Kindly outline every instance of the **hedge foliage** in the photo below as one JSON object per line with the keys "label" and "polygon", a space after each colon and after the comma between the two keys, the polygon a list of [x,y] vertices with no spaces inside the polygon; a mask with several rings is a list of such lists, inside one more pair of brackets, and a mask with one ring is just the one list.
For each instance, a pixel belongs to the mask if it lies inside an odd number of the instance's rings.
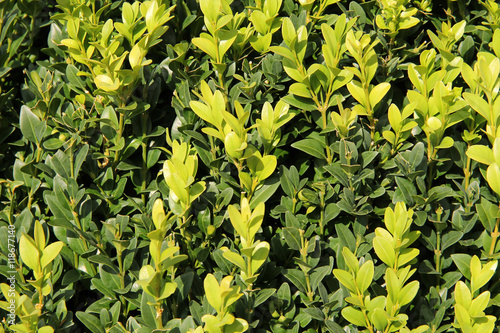
{"label": "hedge foliage", "polygon": [[377,0],[365,1],[335,0],[114,0],[6,0],[0,2],[0,273],[8,279],[1,286],[0,332],[167,332],[188,333],[284,332],[383,333],[498,332],[500,313],[500,238],[500,6],[493,0]]}

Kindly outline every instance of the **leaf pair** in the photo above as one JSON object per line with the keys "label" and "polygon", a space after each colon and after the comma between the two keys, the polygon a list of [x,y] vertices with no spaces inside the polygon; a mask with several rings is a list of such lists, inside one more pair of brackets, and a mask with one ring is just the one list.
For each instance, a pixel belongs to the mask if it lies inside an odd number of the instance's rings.
{"label": "leaf pair", "polygon": [[195,179],[198,167],[198,160],[196,155],[190,153],[190,149],[187,143],[183,142],[173,141],[172,146],[172,157],[164,162],[163,173],[166,182],[170,189],[170,195],[169,197],[172,202],[171,209],[179,216],[183,216],[190,208],[192,203],[204,192],[206,187],[204,181],[195,182]]}
{"label": "leaf pair", "polygon": [[225,276],[219,283],[213,274],[208,274],[204,281],[204,288],[206,297],[211,306],[217,311],[217,317],[209,314],[203,316],[202,320],[205,324],[204,331],[210,333],[220,333],[225,332],[238,333],[246,331],[249,327],[247,322],[243,319],[234,317],[231,313],[233,303],[237,301],[243,294],[239,292],[240,288],[237,286],[231,286],[233,276]]}
{"label": "leaf pair", "polygon": [[379,228],[375,230],[375,237],[373,241],[374,250],[378,257],[389,267],[397,271],[409,264],[420,254],[418,249],[409,247],[420,235],[420,231],[410,231],[410,227],[412,223],[413,210],[407,210],[404,202],[397,202],[394,212],[389,206],[386,210],[384,222],[387,229]]}
{"label": "leaf pair", "polygon": [[64,243],[60,241],[52,243],[46,247],[46,240],[42,225],[38,220],[35,223],[34,239],[30,236],[24,233],[21,237],[19,245],[20,256],[24,264],[30,268],[33,272],[35,279],[29,283],[38,289],[43,296],[48,295],[51,291],[51,285],[49,282],[52,271],[52,263],[63,247]]}

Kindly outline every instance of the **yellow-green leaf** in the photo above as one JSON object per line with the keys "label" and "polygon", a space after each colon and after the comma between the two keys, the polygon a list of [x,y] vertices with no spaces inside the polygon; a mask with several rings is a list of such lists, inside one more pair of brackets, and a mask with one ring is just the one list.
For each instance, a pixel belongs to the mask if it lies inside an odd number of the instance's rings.
{"label": "yellow-green leaf", "polygon": [[371,106],[374,107],[382,100],[389,91],[391,87],[390,83],[384,82],[383,82],[374,87],[371,91],[369,95],[369,99],[370,103]]}
{"label": "yellow-green leaf", "polygon": [[94,81],[97,87],[107,92],[115,91],[116,90],[120,87],[120,83],[118,79],[113,79],[107,75],[102,74],[95,77]]}

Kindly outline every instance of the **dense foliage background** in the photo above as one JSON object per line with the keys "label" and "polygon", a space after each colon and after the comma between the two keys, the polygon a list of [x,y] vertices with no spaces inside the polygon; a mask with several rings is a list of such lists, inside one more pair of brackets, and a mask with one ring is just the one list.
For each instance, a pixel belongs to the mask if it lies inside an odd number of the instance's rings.
{"label": "dense foliage background", "polygon": [[491,332],[500,330],[500,275],[497,263],[500,253],[500,9],[496,1],[368,0],[156,0],[136,2],[104,0],[4,0],[0,4],[0,273],[8,279],[1,286],[0,332],[314,332]]}

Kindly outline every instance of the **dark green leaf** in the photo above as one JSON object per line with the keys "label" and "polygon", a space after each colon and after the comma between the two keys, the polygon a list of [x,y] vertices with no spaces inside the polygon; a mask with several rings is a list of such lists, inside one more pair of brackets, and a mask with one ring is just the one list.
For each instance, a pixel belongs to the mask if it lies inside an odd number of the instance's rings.
{"label": "dark green leaf", "polygon": [[105,330],[101,323],[99,319],[93,315],[85,312],[79,311],[75,313],[77,317],[92,333],[103,333],[106,331]]}
{"label": "dark green leaf", "polygon": [[295,142],[291,145],[292,147],[300,150],[312,156],[317,158],[326,160],[325,149],[324,143],[321,143],[321,142],[314,139],[303,139],[303,140]]}

